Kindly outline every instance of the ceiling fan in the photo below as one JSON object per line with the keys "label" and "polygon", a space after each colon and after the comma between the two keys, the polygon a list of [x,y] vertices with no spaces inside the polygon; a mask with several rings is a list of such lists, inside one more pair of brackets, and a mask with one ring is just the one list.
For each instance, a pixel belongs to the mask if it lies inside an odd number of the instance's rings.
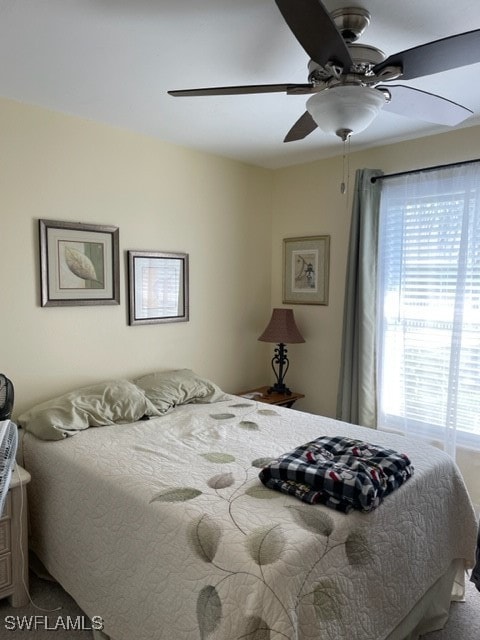
{"label": "ceiling fan", "polygon": [[452,36],[421,45],[386,57],[384,53],[375,47],[356,43],[370,22],[370,15],[367,10],[357,7],[342,8],[329,13],[320,0],[274,0],[287,24],[311,59],[308,65],[308,84],[276,84],[235,86],[167,91],[170,95],[179,97],[248,94],[284,92],[289,95],[312,94],[306,104],[306,110],[287,133],[284,143],[303,139],[318,127],[326,133],[334,133],[344,141],[353,133],[357,133],[367,128],[379,113],[380,109],[438,124],[455,126],[473,114],[470,109],[440,96],[404,85],[389,83],[399,78],[409,80],[480,62],[480,29]]}

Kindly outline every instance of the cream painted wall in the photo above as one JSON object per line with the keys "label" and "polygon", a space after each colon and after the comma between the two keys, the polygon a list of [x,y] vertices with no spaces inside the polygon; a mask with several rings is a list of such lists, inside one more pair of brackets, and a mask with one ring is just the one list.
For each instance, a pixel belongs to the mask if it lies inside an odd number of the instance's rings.
{"label": "cream painted wall", "polygon": [[[330,280],[329,306],[293,305],[295,317],[307,343],[288,347],[291,363],[287,381],[290,387],[305,394],[306,398],[295,405],[297,409],[335,417],[341,346],[345,278],[351,211],[351,202],[355,173],[358,168],[375,168],[390,173],[478,158],[480,146],[480,127],[472,127],[439,135],[382,147],[352,154],[349,160],[350,170],[350,181],[348,198],[339,191],[342,178],[342,156],[331,159],[275,171],[273,187],[272,281],[272,306],[282,306],[282,238],[326,234],[331,235]],[[476,503],[480,505],[480,455],[461,450],[458,460]]]}
{"label": "cream painted wall", "polygon": [[[349,197],[341,195],[342,157],[271,172],[189,150],[88,121],[0,99],[0,263],[2,270],[0,285],[1,314],[0,367],[16,384],[16,415],[33,404],[80,385],[172,367],[190,367],[232,392],[273,381],[269,363],[274,347],[256,340],[269,319],[272,306],[282,306],[282,238],[326,233],[331,236],[330,293],[328,306],[294,306],[296,319],[307,343],[289,346],[291,365],[287,378],[288,386],[307,394],[295,407],[329,416],[335,415],[341,343],[344,286],[354,171],[361,167],[379,168],[387,173],[476,158],[480,144],[480,127],[464,129],[436,136],[351,154]],[[39,303],[39,260],[37,222],[39,218],[110,224],[120,227],[121,273],[121,306],[42,308]],[[190,322],[130,327],[127,323],[126,249],[184,251],[190,254]],[[466,452],[461,455],[465,476],[480,477],[480,466]]]}
{"label": "cream painted wall", "polygon": [[341,156],[325,160],[275,171],[273,181],[272,274],[272,306],[290,306],[282,304],[282,238],[326,234],[331,236],[329,302],[327,306],[292,305],[298,325],[307,343],[289,346],[291,365],[288,374],[288,386],[306,394],[306,398],[296,404],[295,408],[334,417],[336,410],[336,400],[340,359],[345,279],[351,212],[351,201],[356,169],[361,168],[376,168],[389,173],[472,159],[480,156],[480,127],[473,127],[439,135],[351,154],[349,161],[350,174],[348,195],[342,195],[340,189],[343,168]]}
{"label": "cream painted wall", "polygon": [[[0,201],[1,311],[0,370],[13,379],[16,393],[15,415],[39,401],[81,385],[165,368],[188,367],[215,381],[226,390],[233,391],[262,383],[268,371],[267,346],[256,341],[270,314],[271,238],[271,172],[189,150],[95,123],[4,100],[0,100]],[[114,225],[120,228],[121,276],[121,306],[41,307],[39,301],[39,259],[37,221],[41,218]],[[129,327],[127,323],[126,249],[188,252],[190,257],[190,322]]]}

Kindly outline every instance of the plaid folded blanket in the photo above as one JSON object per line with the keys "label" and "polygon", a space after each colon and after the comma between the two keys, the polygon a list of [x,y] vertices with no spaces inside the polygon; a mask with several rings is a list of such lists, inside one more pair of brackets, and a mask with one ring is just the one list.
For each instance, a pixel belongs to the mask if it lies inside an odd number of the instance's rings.
{"label": "plaid folded blanket", "polygon": [[386,496],[405,482],[415,472],[408,457],[404,454],[372,444],[350,438],[337,436],[333,437],[324,436],[299,447],[275,460],[261,470],[259,477],[265,486],[294,496],[310,504],[320,503],[346,513],[354,509],[368,512],[378,507]]}

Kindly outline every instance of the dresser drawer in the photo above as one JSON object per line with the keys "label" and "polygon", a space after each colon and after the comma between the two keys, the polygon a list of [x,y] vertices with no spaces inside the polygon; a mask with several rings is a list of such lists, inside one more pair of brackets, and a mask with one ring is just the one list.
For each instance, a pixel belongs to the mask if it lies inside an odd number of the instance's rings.
{"label": "dresser drawer", "polygon": [[3,512],[0,516],[0,600],[8,596],[11,607],[22,607],[28,605],[29,601],[28,588],[28,552],[27,499],[26,486],[30,480],[30,474],[17,464],[11,476],[12,477]]}
{"label": "dresser drawer", "polygon": [[5,501],[3,512],[2,512],[0,521],[4,518],[10,518],[11,516],[11,494],[12,493],[8,492],[7,497]]}
{"label": "dresser drawer", "polygon": [[11,542],[10,538],[11,530],[11,522],[8,518],[0,521],[0,555],[5,553],[11,551]]}
{"label": "dresser drawer", "polygon": [[11,554],[7,553],[0,557],[0,591],[8,587],[12,584],[12,563]]}

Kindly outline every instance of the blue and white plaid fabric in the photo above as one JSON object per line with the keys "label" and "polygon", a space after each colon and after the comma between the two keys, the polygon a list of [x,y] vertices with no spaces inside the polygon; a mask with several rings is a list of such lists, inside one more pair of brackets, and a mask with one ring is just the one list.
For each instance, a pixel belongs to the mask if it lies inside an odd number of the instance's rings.
{"label": "blue and white plaid fabric", "polygon": [[324,436],[301,446],[270,463],[260,472],[259,477],[265,486],[294,496],[310,504],[320,503],[346,513],[354,509],[368,512],[378,507],[386,496],[405,482],[413,473],[414,469],[408,457],[404,454],[372,444],[350,438],[337,436],[333,437]]}

